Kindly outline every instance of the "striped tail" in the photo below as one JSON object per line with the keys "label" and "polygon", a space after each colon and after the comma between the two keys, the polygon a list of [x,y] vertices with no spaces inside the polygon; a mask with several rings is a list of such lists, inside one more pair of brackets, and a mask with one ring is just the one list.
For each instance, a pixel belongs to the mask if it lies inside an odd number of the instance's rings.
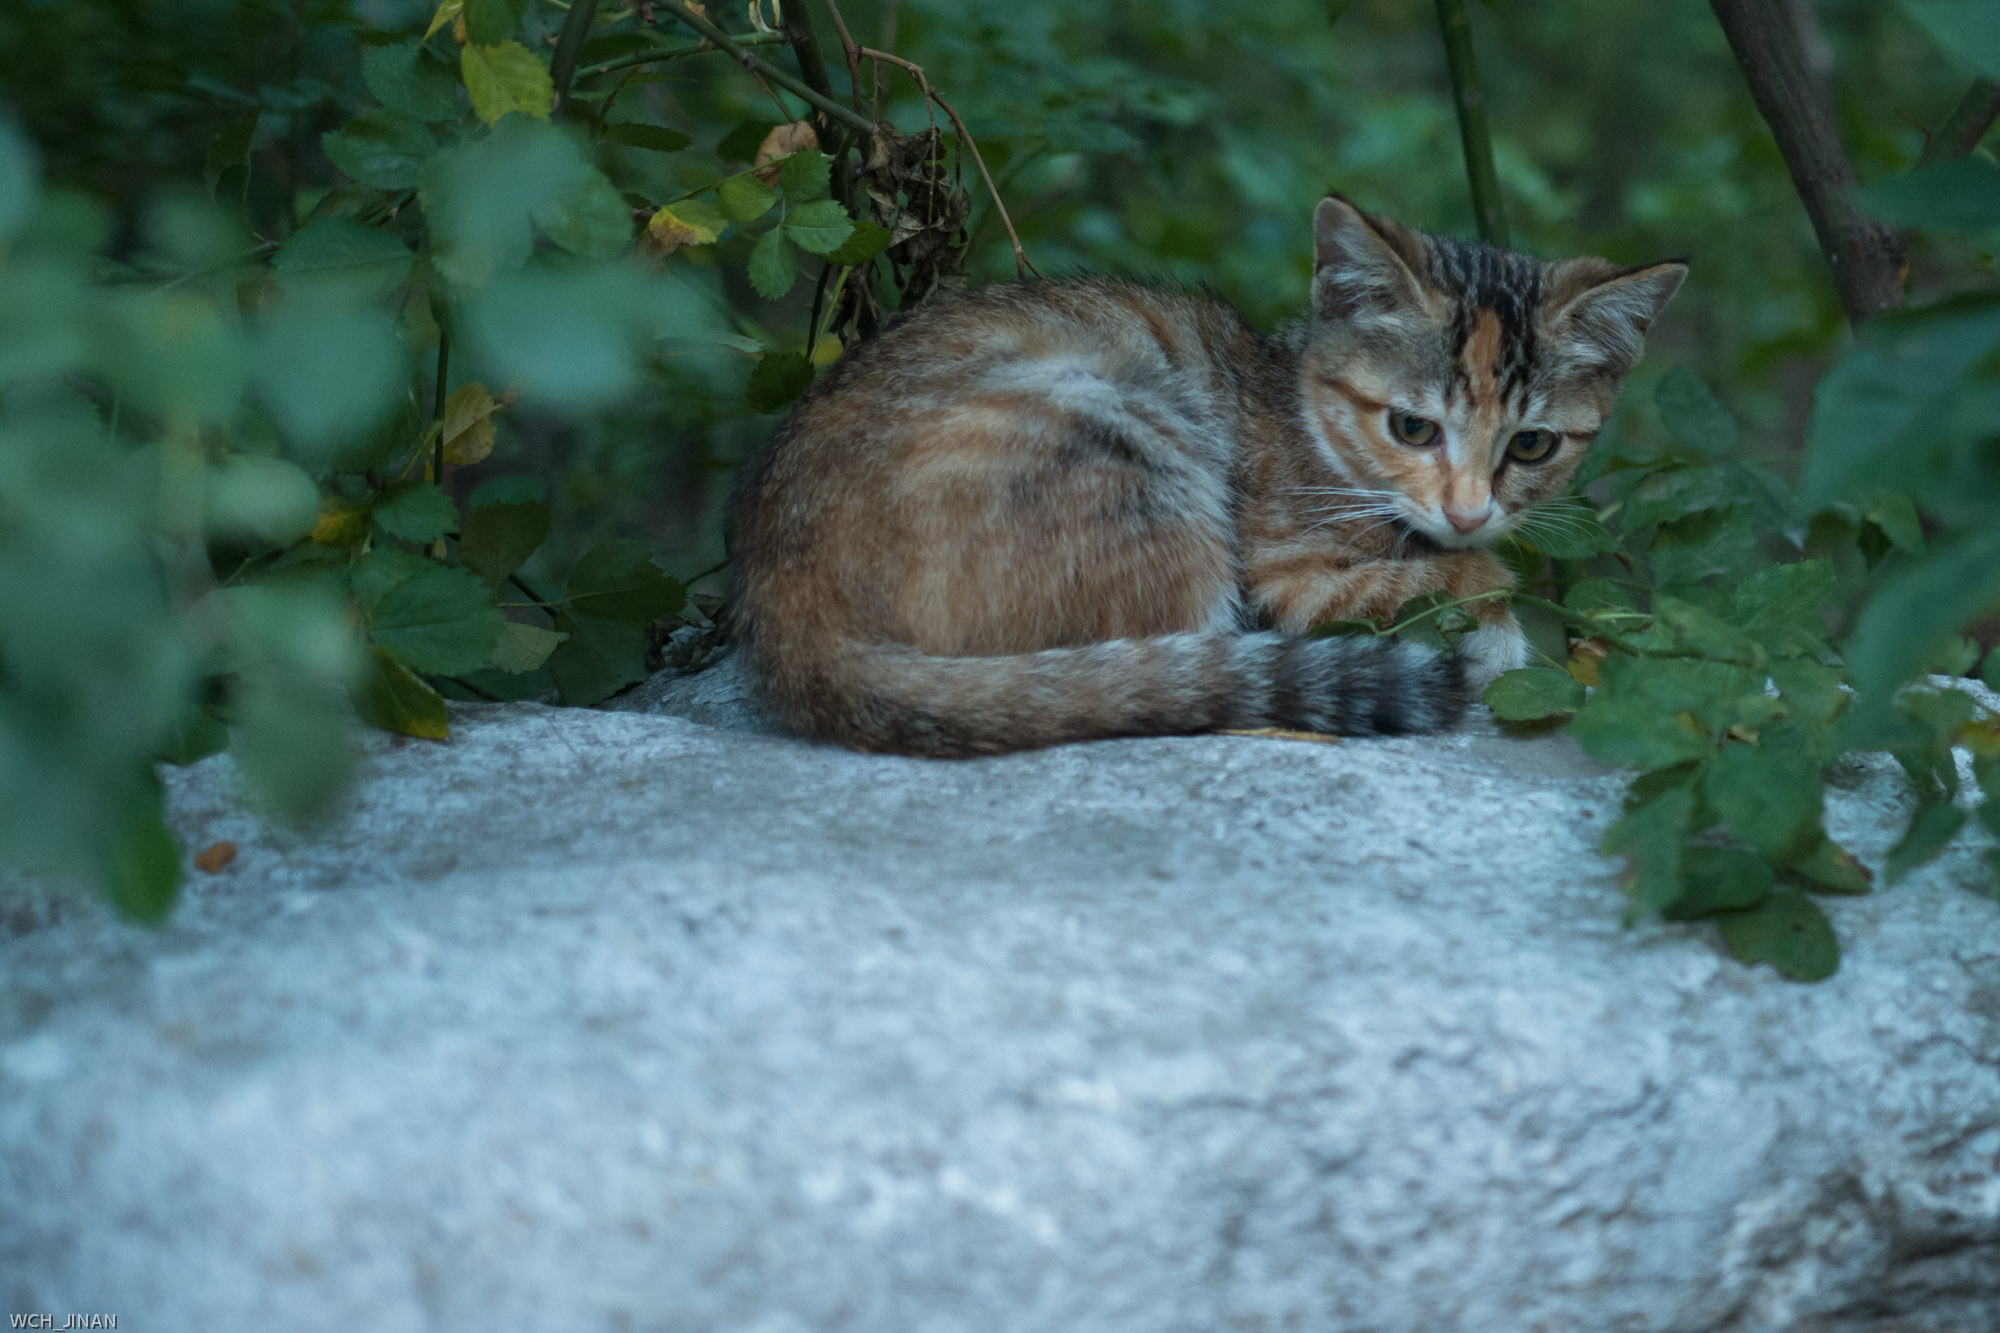
{"label": "striped tail", "polygon": [[779,718],[797,731],[864,750],[943,757],[997,753],[1096,738],[1202,733],[1221,729],[1273,727],[1357,736],[1430,732],[1452,725],[1464,708],[1467,693],[1461,663],[1418,645],[1366,638],[1296,639],[1270,634],[1184,633],[1146,639],[1125,639],[1009,656],[940,657],[902,646],[852,643],[834,651],[767,631],[751,636],[750,654],[761,688]]}

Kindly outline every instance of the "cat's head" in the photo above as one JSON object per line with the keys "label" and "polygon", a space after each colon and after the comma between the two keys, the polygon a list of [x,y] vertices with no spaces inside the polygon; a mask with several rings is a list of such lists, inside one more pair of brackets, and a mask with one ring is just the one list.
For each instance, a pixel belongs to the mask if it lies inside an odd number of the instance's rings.
{"label": "cat's head", "polygon": [[1687,275],[1680,261],[1628,267],[1589,257],[1546,263],[1520,253],[1420,234],[1329,195],[1315,210],[1315,272],[1301,386],[1307,427],[1352,492],[1351,509],[1393,515],[1447,548],[1486,545],[1514,526],[1531,507],[1563,493],[1641,352],[1644,332]]}

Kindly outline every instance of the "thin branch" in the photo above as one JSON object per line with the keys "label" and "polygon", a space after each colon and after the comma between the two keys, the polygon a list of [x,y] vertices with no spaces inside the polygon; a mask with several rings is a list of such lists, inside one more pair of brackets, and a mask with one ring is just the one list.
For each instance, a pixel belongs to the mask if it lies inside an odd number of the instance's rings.
{"label": "thin branch", "polygon": [[825,0],[825,4],[834,25],[842,46],[845,63],[850,76],[850,100],[857,113],[861,112],[859,61],[859,47],[850,34],[836,0]]}
{"label": "thin branch", "polygon": [[[641,52],[601,62],[578,70],[573,78],[580,80],[591,78],[626,68],[670,61],[721,49],[708,42],[696,43]],[[741,47],[783,45],[786,39],[782,33],[750,34],[735,39]]]}
{"label": "thin branch", "polygon": [[1028,259],[1012,222],[975,141],[961,118],[952,106],[930,86],[921,68],[913,63],[898,56],[868,48],[862,48],[858,54],[871,60],[892,64],[910,74],[928,100],[944,111],[955,127],[961,142],[972,157],[986,186],[1010,239],[1017,265],[1017,277],[1024,269],[1038,277],[1043,276]]}
{"label": "thin branch", "polygon": [[[819,48],[806,5],[799,0],[785,0],[780,6],[780,26],[791,47],[806,85],[831,101],[834,97],[824,60]],[[827,136],[822,135],[822,148],[828,147],[824,141]]]}
{"label": "thin branch", "polygon": [[1494,162],[1489,129],[1479,84],[1469,22],[1463,0],[1435,0],[1453,90],[1467,174],[1480,238],[1489,244],[1508,248],[1510,235]]}
{"label": "thin branch", "polygon": [[1857,211],[1848,200],[1857,179],[1840,139],[1834,111],[1822,97],[1799,48],[1795,28],[1776,0],[1709,0],[1760,111],[1773,134],[1830,267],[1836,291],[1851,322],[1859,323],[1875,313],[1901,306],[1904,241],[1901,235]]}
{"label": "thin branch", "polygon": [[1928,165],[1969,155],[2000,116],[2000,83],[1982,78],[1975,81],[1937,130],[1930,135],[1919,161],[1919,165]]}
{"label": "thin branch", "polygon": [[786,72],[759,57],[709,20],[692,12],[679,0],[654,0],[659,7],[738,60],[746,70],[757,73],[827,114],[833,120],[860,134],[867,135],[874,133],[874,126],[864,117],[830,97],[813,89],[797,77]]}
{"label": "thin branch", "polygon": [[551,68],[555,107],[560,107],[571,86],[580,52],[585,42],[598,5],[598,0],[573,0],[558,37]]}

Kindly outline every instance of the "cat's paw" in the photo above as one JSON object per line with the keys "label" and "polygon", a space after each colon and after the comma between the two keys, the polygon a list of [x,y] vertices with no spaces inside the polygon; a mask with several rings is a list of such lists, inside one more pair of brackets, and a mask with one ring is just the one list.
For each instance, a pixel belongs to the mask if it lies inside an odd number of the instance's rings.
{"label": "cat's paw", "polygon": [[1529,658],[1527,640],[1519,629],[1508,627],[1481,627],[1465,635],[1459,643],[1458,652],[1464,663],[1468,693],[1475,701],[1498,676],[1527,665]]}

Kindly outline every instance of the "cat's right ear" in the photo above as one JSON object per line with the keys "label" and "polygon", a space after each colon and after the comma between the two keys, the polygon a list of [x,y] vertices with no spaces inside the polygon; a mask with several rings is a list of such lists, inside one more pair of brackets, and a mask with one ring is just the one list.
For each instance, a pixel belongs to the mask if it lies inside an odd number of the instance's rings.
{"label": "cat's right ear", "polygon": [[1311,304],[1313,317],[1354,322],[1393,322],[1423,306],[1422,285],[1411,266],[1413,256],[1404,252],[1422,244],[1406,230],[1386,219],[1372,219],[1339,194],[1329,194],[1319,204],[1314,213],[1315,268]]}

